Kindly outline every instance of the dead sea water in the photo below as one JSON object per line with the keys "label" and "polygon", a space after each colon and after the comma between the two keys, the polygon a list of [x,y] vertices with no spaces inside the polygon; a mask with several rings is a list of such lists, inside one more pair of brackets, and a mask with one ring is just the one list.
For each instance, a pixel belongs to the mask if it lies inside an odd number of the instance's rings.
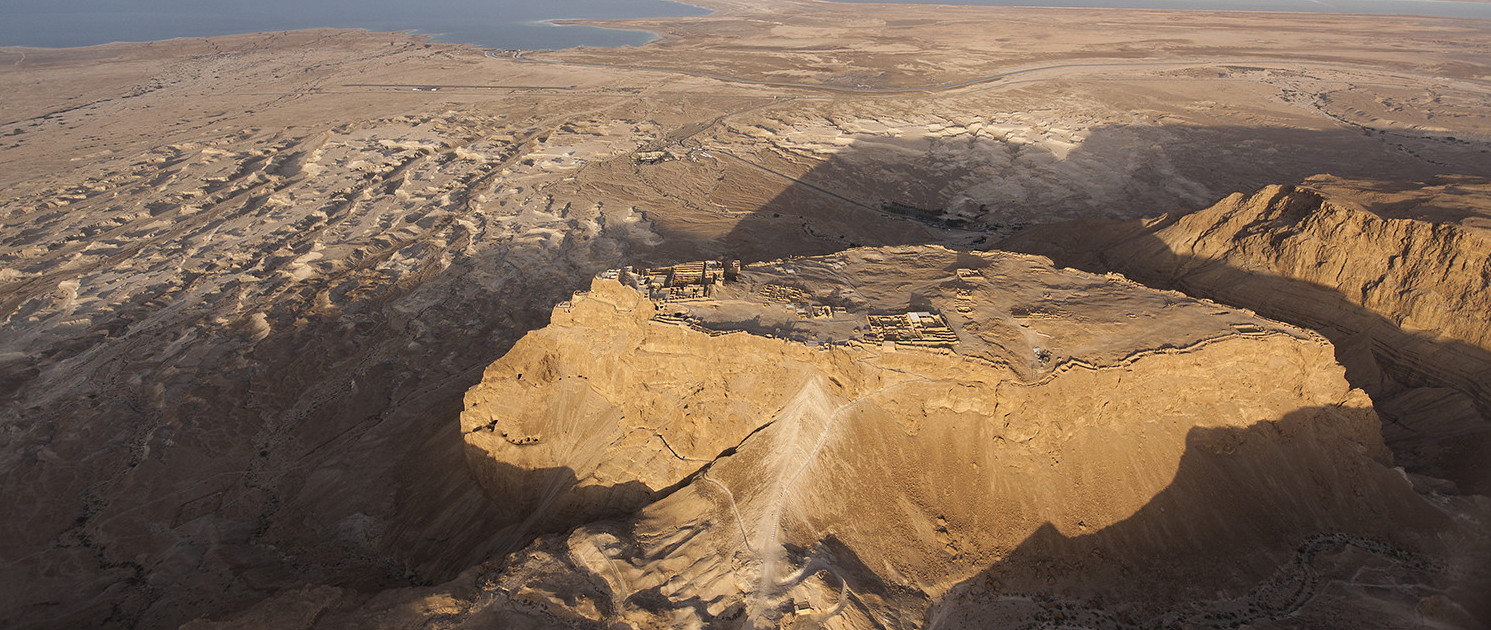
{"label": "dead sea water", "polygon": [[432,34],[437,41],[461,42],[489,48],[554,49],[581,46],[616,46],[644,44],[656,36],[640,31],[552,25],[544,20],[587,18],[600,19],[705,15],[705,9],[663,0],[485,0],[258,0],[250,3],[239,0],[0,0],[0,46],[71,47],[122,41],[139,41],[324,27],[359,28],[375,31],[413,31]]}

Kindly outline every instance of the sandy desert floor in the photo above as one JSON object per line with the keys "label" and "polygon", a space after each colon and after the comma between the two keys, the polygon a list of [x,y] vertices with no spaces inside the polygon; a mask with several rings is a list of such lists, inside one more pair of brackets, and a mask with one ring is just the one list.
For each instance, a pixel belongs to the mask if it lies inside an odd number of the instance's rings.
{"label": "sandy desert floor", "polygon": [[[330,586],[365,600],[386,589],[439,584],[532,541],[521,510],[490,500],[469,470],[459,422],[463,394],[525,333],[545,326],[553,307],[603,269],[711,258],[754,260],[833,253],[855,246],[926,244],[980,249],[1035,226],[1067,221],[1130,220],[1202,210],[1228,195],[1326,173],[1353,181],[1420,182],[1452,177],[1482,186],[1491,168],[1491,24],[1423,18],[868,5],[797,1],[701,0],[712,16],[627,22],[665,35],[647,47],[543,52],[486,51],[395,34],[316,30],[59,50],[0,48],[0,488],[10,510],[0,527],[0,625],[11,627],[173,627],[199,617],[220,618],[277,595]],[[1455,220],[1484,228],[1486,200],[1474,191]]]}

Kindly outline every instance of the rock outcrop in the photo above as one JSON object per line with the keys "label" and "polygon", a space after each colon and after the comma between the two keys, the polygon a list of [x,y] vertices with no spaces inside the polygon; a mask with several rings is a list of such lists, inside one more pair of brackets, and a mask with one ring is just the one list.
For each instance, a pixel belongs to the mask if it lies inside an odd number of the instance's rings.
{"label": "rock outcrop", "polygon": [[1165,217],[1145,222],[1077,222],[1035,228],[1002,244],[1014,250],[1050,255],[1061,263],[1093,271],[1116,271],[1144,283],[1255,310],[1261,314],[1316,330],[1334,341],[1351,382],[1369,392],[1388,421],[1385,431],[1401,461],[1412,470],[1455,481],[1466,492],[1491,493],[1491,394],[1491,319],[1480,315],[1491,311],[1491,217],[1474,203],[1491,191],[1488,181],[1469,178],[1446,178],[1425,184],[1394,186],[1320,176],[1297,186],[1270,186],[1250,195],[1235,194],[1207,209],[1179,217]]}
{"label": "rock outcrop", "polygon": [[[1000,253],[968,254],[933,247],[868,250],[749,266],[730,283],[673,269],[615,272],[555,310],[550,326],[525,336],[468,394],[462,421],[472,465],[496,501],[528,506],[533,527],[564,531],[494,565],[462,593],[459,617],[520,627],[558,625],[805,627],[961,626],[998,618],[1017,626],[1052,615],[1093,626],[1259,624],[1288,614],[1361,616],[1364,609],[1406,620],[1438,605],[1451,621],[1475,605],[1476,530],[1450,514],[1485,516],[1473,501],[1429,502],[1390,463],[1369,398],[1349,385],[1325,338],[1211,302],[1143,288],[1119,277],[1055,270],[1039,257]],[[1358,572],[1390,573],[1404,585],[1389,596],[1357,588]],[[406,595],[424,603],[453,596],[449,586]],[[346,613],[349,623],[390,612],[384,604]]]}

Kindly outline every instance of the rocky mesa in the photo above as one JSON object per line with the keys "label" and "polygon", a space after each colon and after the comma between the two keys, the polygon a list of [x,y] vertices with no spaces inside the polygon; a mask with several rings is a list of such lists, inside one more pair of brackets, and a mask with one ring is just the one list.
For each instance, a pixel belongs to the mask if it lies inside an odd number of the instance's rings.
{"label": "rocky mesa", "polygon": [[[609,272],[556,310],[549,326],[525,336],[467,395],[462,424],[473,469],[494,499],[530,509],[532,532],[565,530],[493,566],[464,613],[514,624],[602,626],[622,620],[643,627],[933,627],[1062,620],[1090,627],[1154,626],[1235,627],[1282,618],[1424,619],[1463,621],[1473,604],[1475,529],[1462,520],[1485,506],[1424,496],[1392,462],[1369,398],[1349,385],[1328,341],[1316,334],[1216,303],[1143,287],[1118,276],[1055,269],[1041,257],[998,252],[968,253],[933,247],[899,247],[738,266],[727,261]],[[1384,592],[1362,586],[1387,575],[1402,587]]]}

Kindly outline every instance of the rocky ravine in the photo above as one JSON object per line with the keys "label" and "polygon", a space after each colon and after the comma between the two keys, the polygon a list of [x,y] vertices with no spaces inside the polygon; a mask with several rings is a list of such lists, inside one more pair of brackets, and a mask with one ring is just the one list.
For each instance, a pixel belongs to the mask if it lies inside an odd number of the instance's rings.
{"label": "rocky ravine", "polygon": [[1463,492],[1491,494],[1491,388],[1491,319],[1481,315],[1491,310],[1491,220],[1480,206],[1491,186],[1482,178],[1444,178],[1421,184],[1365,182],[1320,176],[1296,186],[1271,186],[1250,195],[1235,194],[1200,212],[1143,222],[1075,222],[1036,227],[1000,245],[1010,249],[1050,255],[1061,263],[1097,272],[1115,271],[1146,283],[1257,310],[1264,315],[1314,329],[1332,340],[1353,384],[1369,392],[1388,421],[1384,432],[1404,466],[1455,482]]}
{"label": "rocky ravine", "polygon": [[[1473,625],[1487,505],[1431,493],[1391,466],[1369,398],[1348,384],[1330,343],[1318,335],[1214,303],[1144,288],[1121,278],[1054,269],[1041,257],[905,246],[751,265],[735,273],[726,265],[608,273],[554,312],[550,326],[523,337],[468,394],[462,425],[477,476],[497,501],[529,507],[535,530],[581,526],[474,569],[444,586],[388,591],[370,600],[331,586],[282,595],[237,617],[198,626],[467,627],[950,627],[1079,625],[1085,627],[1240,627],[1335,621],[1378,627],[1427,622]],[[706,284],[689,286],[695,268]]]}

